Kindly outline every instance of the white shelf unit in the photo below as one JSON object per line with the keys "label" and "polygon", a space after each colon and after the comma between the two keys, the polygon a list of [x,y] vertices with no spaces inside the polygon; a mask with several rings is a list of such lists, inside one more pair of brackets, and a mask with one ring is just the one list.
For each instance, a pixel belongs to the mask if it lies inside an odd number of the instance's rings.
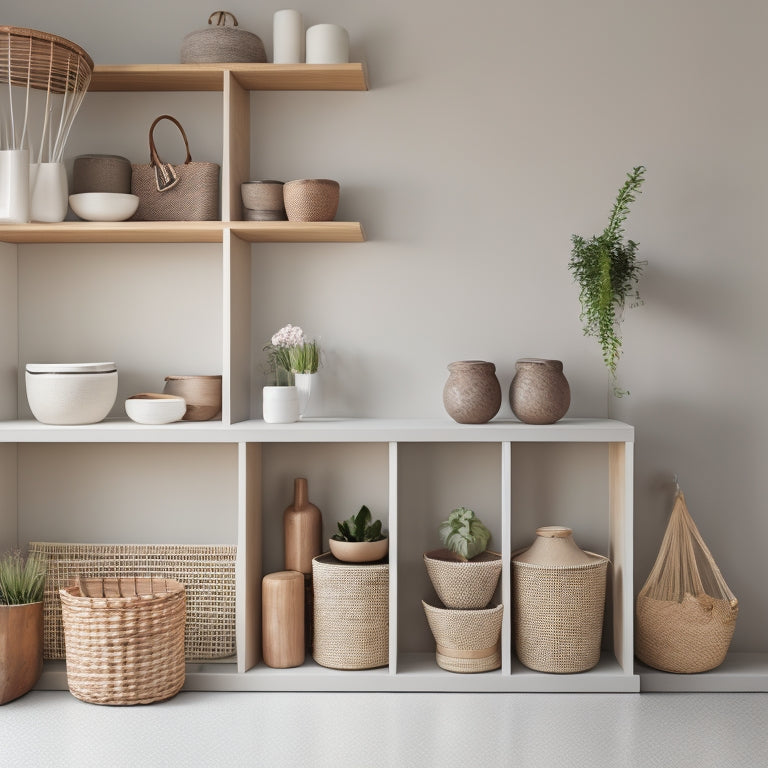
{"label": "white shelf unit", "polygon": [[[632,657],[632,489],[633,427],[612,420],[567,419],[551,426],[530,426],[511,420],[479,425],[460,425],[445,419],[312,419],[288,425],[269,425],[255,419],[230,425],[181,423],[160,427],[145,427],[118,419],[87,427],[49,427],[29,420],[0,422],[0,442],[17,447],[23,467],[17,527],[22,532],[46,526],[45,512],[25,507],[27,475],[61,461],[68,467],[76,465],[80,451],[117,454],[112,466],[132,451],[180,451],[196,445],[225,466],[216,471],[237,489],[222,505],[227,528],[235,527],[238,549],[236,625],[238,658],[226,662],[188,665],[187,690],[459,691],[533,691],[636,692],[640,688]],[[596,669],[576,675],[548,675],[522,668],[514,655],[509,611],[505,611],[502,632],[502,669],[484,674],[460,675],[438,669],[420,601],[431,597],[420,553],[433,547],[435,512],[418,514],[424,500],[413,488],[432,493],[429,483],[414,482],[429,464],[443,477],[453,466],[468,466],[452,482],[469,493],[496,484],[489,495],[499,506],[488,520],[504,562],[499,598],[505,606],[510,605],[511,552],[530,534],[528,519],[517,513],[516,458],[531,447],[563,449],[581,454],[593,451],[604,465],[595,482],[607,479],[604,508],[598,515],[612,563],[607,613],[611,621],[602,658]],[[386,504],[385,522],[390,534],[390,654],[388,667],[364,671],[338,671],[320,667],[308,656],[303,667],[281,670],[270,669],[260,662],[260,608],[261,576],[277,567],[267,565],[268,552],[281,549],[281,514],[263,512],[263,502],[272,468],[294,461],[296,473],[306,460],[321,465],[321,474],[348,456],[362,456],[369,476],[360,481]],[[63,663],[48,662],[40,688],[67,688]],[[104,529],[119,528],[121,541],[138,535],[129,525],[112,523],[107,516]],[[89,505],[86,495],[62,500],[63,507]],[[62,486],[47,494],[61,498],[74,492]],[[413,637],[419,638],[423,649],[413,652]],[[85,524],[92,525],[94,513],[85,511]],[[334,520],[324,515],[325,530],[329,532]],[[420,525],[424,535],[413,538]],[[148,471],[139,461],[137,471]]]}

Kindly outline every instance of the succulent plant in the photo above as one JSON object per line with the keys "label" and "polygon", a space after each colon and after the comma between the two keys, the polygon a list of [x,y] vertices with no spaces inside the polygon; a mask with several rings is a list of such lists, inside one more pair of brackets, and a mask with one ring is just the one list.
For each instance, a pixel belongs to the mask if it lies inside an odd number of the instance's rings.
{"label": "succulent plant", "polygon": [[474,511],[465,507],[458,507],[451,512],[447,520],[441,523],[439,527],[439,533],[442,543],[462,560],[469,560],[485,551],[491,538],[491,533],[477,516]]}
{"label": "succulent plant", "polygon": [[368,507],[363,505],[357,514],[342,522],[337,522],[338,532],[331,537],[336,541],[359,542],[370,542],[379,541],[386,538],[382,531],[382,524],[380,520],[370,523],[372,516]]}

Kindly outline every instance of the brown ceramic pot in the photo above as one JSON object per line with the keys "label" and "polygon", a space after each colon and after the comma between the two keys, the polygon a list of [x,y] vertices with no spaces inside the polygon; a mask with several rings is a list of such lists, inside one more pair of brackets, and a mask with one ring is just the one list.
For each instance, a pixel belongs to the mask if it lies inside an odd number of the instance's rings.
{"label": "brown ceramic pot", "polygon": [[510,405],[514,414],[520,421],[530,424],[551,424],[556,422],[566,414],[570,404],[570,388],[563,371],[562,361],[533,358],[523,358],[516,361],[516,372],[510,386],[509,395]]}
{"label": "brown ceramic pot", "polygon": [[21,605],[0,605],[0,704],[4,704],[25,694],[34,687],[41,675],[43,666],[43,602],[37,602]]}
{"label": "brown ceramic pot", "polygon": [[449,375],[443,390],[443,403],[448,414],[457,422],[478,424],[488,422],[498,413],[501,403],[501,388],[495,373],[495,364],[483,361],[457,361],[448,365]]}
{"label": "brown ceramic pot", "polygon": [[165,377],[164,393],[183,397],[188,405],[183,420],[192,421],[202,421],[212,419],[220,413],[222,405],[222,375],[172,375]]}

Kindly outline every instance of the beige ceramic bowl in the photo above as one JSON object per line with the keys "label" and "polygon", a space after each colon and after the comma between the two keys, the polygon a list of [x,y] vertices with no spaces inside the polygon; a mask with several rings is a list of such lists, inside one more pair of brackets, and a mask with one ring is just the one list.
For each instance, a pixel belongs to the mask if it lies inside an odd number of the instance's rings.
{"label": "beige ceramic bowl", "polygon": [[203,421],[212,419],[220,413],[222,402],[222,375],[172,375],[165,378],[164,394],[176,395],[185,399],[187,407],[182,420],[195,421]]}
{"label": "beige ceramic bowl", "polygon": [[141,393],[132,396],[125,401],[125,409],[127,414],[133,421],[141,424],[154,425],[167,424],[181,420],[185,414],[187,406],[184,398],[174,395],[155,393]]}
{"label": "beige ceramic bowl", "polygon": [[330,538],[329,543],[331,554],[339,560],[347,562],[371,562],[379,560],[385,557],[388,551],[388,538],[373,542],[352,542],[340,541]]}

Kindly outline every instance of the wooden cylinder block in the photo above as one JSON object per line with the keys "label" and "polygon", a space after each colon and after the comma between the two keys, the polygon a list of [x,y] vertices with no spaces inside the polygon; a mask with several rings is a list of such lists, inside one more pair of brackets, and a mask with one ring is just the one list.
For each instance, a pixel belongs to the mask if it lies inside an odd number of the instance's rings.
{"label": "wooden cylinder block", "polygon": [[266,575],[262,582],[262,651],[265,664],[275,668],[288,668],[302,665],[305,658],[305,618],[304,614],[305,596],[305,575],[297,571],[282,571]]}

